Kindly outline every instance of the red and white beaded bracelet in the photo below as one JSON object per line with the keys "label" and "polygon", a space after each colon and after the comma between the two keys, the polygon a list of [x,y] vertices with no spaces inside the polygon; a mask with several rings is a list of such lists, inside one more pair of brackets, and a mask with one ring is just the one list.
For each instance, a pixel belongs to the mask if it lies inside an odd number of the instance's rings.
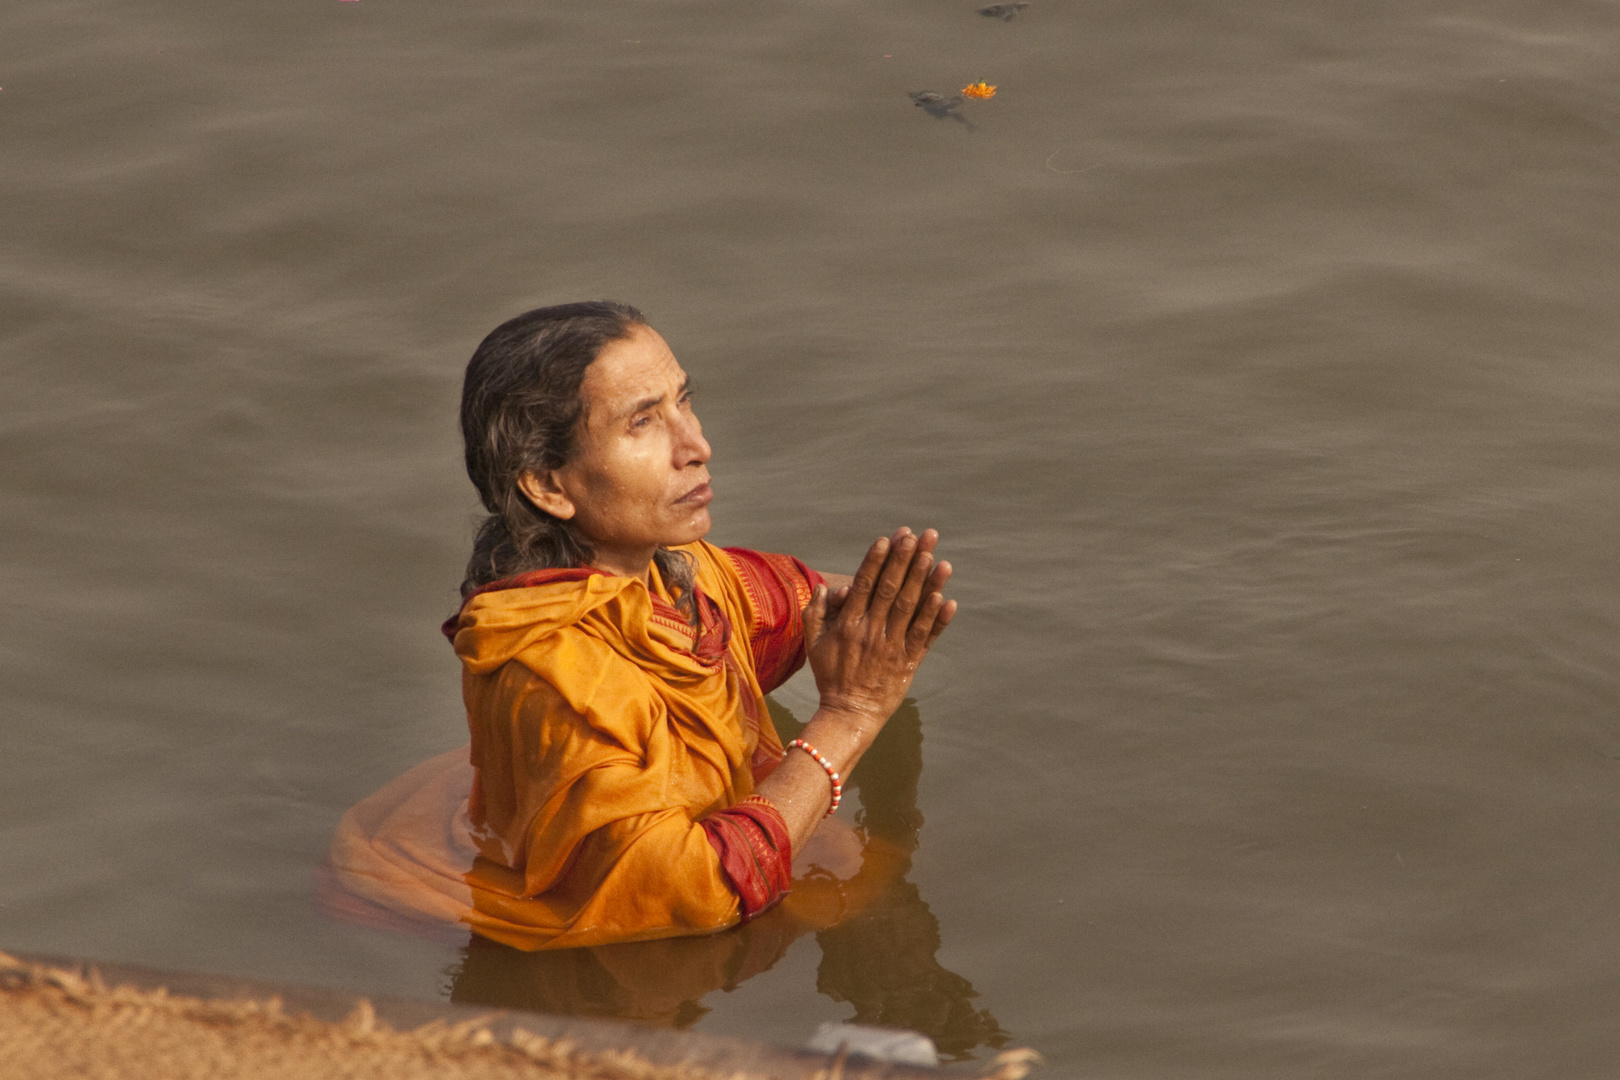
{"label": "red and white beaded bracelet", "polygon": [[804,739],[794,739],[788,745],[788,749],[797,748],[804,751],[823,767],[831,781],[831,804],[827,813],[830,817],[838,808],[842,795],[842,785],[840,776],[830,761]]}

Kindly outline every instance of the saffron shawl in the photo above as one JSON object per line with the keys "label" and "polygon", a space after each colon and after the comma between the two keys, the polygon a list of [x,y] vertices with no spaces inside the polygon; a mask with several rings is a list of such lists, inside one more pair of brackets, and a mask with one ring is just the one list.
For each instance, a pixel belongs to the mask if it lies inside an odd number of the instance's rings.
{"label": "saffron shawl", "polygon": [[461,661],[471,744],[468,758],[445,755],[416,768],[348,811],[334,839],[330,866],[344,891],[406,918],[463,923],[485,936],[522,949],[560,948],[711,932],[737,923],[771,900],[747,881],[741,844],[757,851],[757,803],[734,809],[783,756],[763,697],[804,662],[801,612],[820,577],[793,559],[698,543],[681,548],[693,561],[700,626],[690,627],[654,570],[650,587],[638,580],[584,570],[537,572],[473,594],[446,627]]}

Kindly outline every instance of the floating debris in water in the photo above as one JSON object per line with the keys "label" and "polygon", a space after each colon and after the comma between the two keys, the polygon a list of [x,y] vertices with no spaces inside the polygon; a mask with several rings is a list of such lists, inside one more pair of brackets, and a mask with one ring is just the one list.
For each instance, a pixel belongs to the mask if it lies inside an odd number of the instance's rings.
{"label": "floating debris in water", "polygon": [[1020,12],[1029,6],[1028,0],[1020,0],[1020,2],[997,3],[980,9],[977,12],[983,16],[1000,19],[1004,21],[1010,21]]}
{"label": "floating debris in water", "polygon": [[972,125],[957,111],[965,99],[960,95],[946,96],[933,91],[910,91],[908,95],[917,107],[921,108],[931,116],[942,119],[947,118],[952,119],[967,126],[971,129]]}
{"label": "floating debris in water", "polygon": [[965,97],[977,99],[989,99],[995,97],[997,87],[989,84],[982,79],[963,88],[961,92]]}
{"label": "floating debris in water", "polygon": [[932,91],[916,91],[908,93],[915,105],[936,116],[951,114],[963,103],[964,99],[961,95],[946,96]]}

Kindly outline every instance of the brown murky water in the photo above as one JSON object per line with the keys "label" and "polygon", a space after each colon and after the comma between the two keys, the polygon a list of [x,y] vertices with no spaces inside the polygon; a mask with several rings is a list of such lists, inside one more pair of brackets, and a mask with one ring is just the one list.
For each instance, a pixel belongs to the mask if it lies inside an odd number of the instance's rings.
{"label": "brown murky water", "polygon": [[[792,1042],[851,1015],[919,1025],[964,1054],[1006,1035],[1073,1077],[1610,1077],[1620,1065],[1620,594],[1620,6],[1600,0],[1328,3],[1040,0],[1010,23],[924,0],[515,3],[26,0],[0,8],[0,844],[0,942],[7,946],[402,993],[634,1012],[638,971],[680,971],[648,1016]],[[341,810],[410,765],[463,740],[455,662],[435,628],[453,604],[474,501],[459,468],[453,416],[461,367],[484,331],[532,305],[598,295],[642,305],[699,381],[719,498],[716,537],[847,568],[873,536],[900,523],[941,528],[965,612],[917,681],[917,717],[867,780],[868,811],[920,831],[904,895],[866,926],[797,941],[766,970],[653,956],[540,963],[330,922],[313,908],[313,871]],[[1000,92],[935,118],[906,96],[983,78]],[[778,696],[802,720],[814,695],[799,681]]]}

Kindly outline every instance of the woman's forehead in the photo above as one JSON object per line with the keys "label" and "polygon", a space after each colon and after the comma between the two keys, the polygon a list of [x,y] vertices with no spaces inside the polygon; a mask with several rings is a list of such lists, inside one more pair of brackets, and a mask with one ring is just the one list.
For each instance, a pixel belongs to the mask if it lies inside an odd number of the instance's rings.
{"label": "woman's forehead", "polygon": [[581,388],[593,418],[612,419],[635,411],[664,397],[677,395],[688,377],[662,337],[649,327],[636,326],[629,337],[608,343],[588,368]]}

